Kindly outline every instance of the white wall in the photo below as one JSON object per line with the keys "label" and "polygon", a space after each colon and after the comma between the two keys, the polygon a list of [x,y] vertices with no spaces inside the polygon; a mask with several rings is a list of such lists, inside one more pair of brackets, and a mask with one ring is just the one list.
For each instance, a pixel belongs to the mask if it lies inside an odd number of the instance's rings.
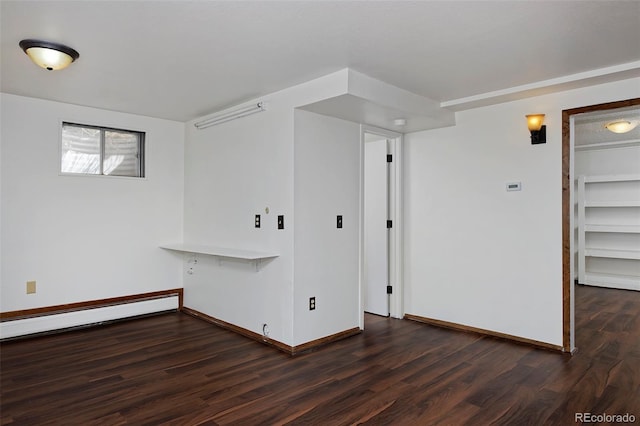
{"label": "white wall", "polygon": [[[181,123],[2,94],[0,247],[1,311],[7,311],[111,297],[177,287],[184,281],[186,306],[258,333],[267,322],[271,337],[286,344],[295,345],[358,325],[358,312],[351,314],[353,272],[357,270],[352,244],[358,245],[349,222],[358,189],[343,182],[360,173],[351,139],[356,125],[294,109],[344,92],[340,73],[266,96],[268,111],[201,131]],[[457,126],[405,135],[405,312],[561,345],[562,341],[561,168],[561,110],[640,96],[639,78],[457,113]],[[147,179],[58,176],[60,120],[147,131]],[[199,256],[197,265],[178,253],[157,249],[159,244],[183,240],[187,242],[280,252],[280,256],[256,269],[252,263]],[[523,115],[534,112],[547,113],[547,145],[531,146]],[[39,288],[35,295],[25,295],[25,281],[36,280]],[[505,192],[506,182],[522,181],[522,192]],[[335,215],[344,214],[345,229],[335,230]],[[276,216],[285,214],[285,230],[276,230]],[[316,295],[317,311],[308,312],[308,297]],[[254,214],[262,213],[262,229],[253,228]],[[326,229],[314,226],[327,216]],[[340,262],[334,275],[331,261]]]}
{"label": "white wall", "polygon": [[[557,345],[562,345],[561,160],[561,110],[640,96],[640,79],[623,81],[521,100],[457,113],[455,127],[409,134],[405,138],[405,313],[496,331]],[[524,114],[546,113],[547,144],[531,146]],[[522,192],[505,192],[505,183],[522,181]]]}
{"label": "white wall", "polygon": [[[296,109],[295,116],[294,170],[294,196],[295,222],[294,245],[295,249],[294,278],[294,346],[359,326],[359,297],[360,161],[360,126],[355,123]],[[309,297],[316,297],[316,310],[309,310]],[[337,229],[337,215],[343,215],[343,228]]]}
{"label": "white wall", "polygon": [[[128,295],[181,287],[181,265],[168,253],[157,246],[163,242],[182,239],[182,229],[184,124],[175,122],[5,94],[1,94],[1,231],[1,307],[2,312]],[[60,124],[62,120],[146,132],[147,178],[85,177],[59,175]],[[37,280],[37,293],[26,295],[26,281]]]}
{"label": "white wall", "polygon": [[[262,334],[262,324],[268,324],[271,338],[288,344],[292,338],[293,235],[293,111],[270,103],[270,110],[202,130],[188,128],[185,181],[185,242],[252,250],[278,252],[280,256],[261,265],[258,271],[251,262],[227,259],[222,262],[212,256],[199,256],[192,275],[184,274],[185,306],[257,333]],[[284,215],[285,230],[277,230],[277,215]],[[254,214],[261,214],[261,229],[254,228]]]}
{"label": "white wall", "polygon": [[[197,265],[189,264],[187,255],[184,267],[185,306],[262,335],[263,324],[268,324],[271,338],[288,345],[296,344],[293,327],[294,307],[294,231],[297,222],[294,216],[294,108],[343,93],[345,72],[341,71],[261,98],[267,105],[267,111],[198,131],[192,124],[200,118],[188,123],[185,156],[185,217],[184,238],[185,242],[245,249],[275,251],[281,255],[277,258],[264,262],[258,272],[252,263],[246,261],[220,260],[210,256],[199,256]],[[284,215],[285,230],[277,230],[277,215]],[[262,214],[262,228],[254,228],[254,214]],[[193,274],[185,273],[193,265]]]}

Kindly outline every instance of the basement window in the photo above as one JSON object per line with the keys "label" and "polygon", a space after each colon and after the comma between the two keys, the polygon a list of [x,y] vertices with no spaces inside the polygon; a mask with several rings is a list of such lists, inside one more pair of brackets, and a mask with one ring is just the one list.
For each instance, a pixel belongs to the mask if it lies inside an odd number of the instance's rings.
{"label": "basement window", "polygon": [[68,174],[140,177],[144,177],[144,148],[145,132],[117,129],[104,127],[63,122],[62,126],[61,149],[61,173]]}

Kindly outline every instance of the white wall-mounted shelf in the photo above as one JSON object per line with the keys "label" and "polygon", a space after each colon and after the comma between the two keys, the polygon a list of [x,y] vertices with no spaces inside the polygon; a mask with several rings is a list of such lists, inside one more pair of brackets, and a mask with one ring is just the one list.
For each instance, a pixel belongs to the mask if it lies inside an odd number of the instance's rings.
{"label": "white wall-mounted shelf", "polygon": [[170,244],[164,244],[160,246],[162,248],[177,251],[222,257],[235,258],[249,260],[258,260],[278,257],[279,253],[257,251],[224,247],[204,245],[185,243],[172,243]]}
{"label": "white wall-mounted shelf", "polygon": [[[621,273],[605,273],[587,270],[587,258],[601,258],[600,262],[614,262],[606,259],[623,259],[627,261],[640,261],[640,250],[634,248],[629,250],[628,242],[626,247],[620,245],[619,237],[609,236],[605,234],[627,234],[629,238],[636,238],[640,231],[640,225],[628,215],[624,215],[622,209],[629,208],[637,209],[640,217],[640,201],[639,197],[640,175],[602,175],[598,176],[579,176],[577,196],[578,202],[578,283],[590,285],[635,290],[640,290],[640,276]],[[591,184],[610,183],[616,188],[614,192],[619,199],[605,200],[592,200],[588,199],[594,194],[590,191]],[[587,214],[588,209],[598,209],[600,214],[593,216]],[[588,234],[601,234],[598,238],[588,239]],[[605,223],[587,223],[588,220],[597,220]],[[587,246],[596,242],[602,247]],[[626,183],[619,185],[620,182],[637,182],[632,184]]]}
{"label": "white wall-mounted shelf", "polygon": [[592,224],[590,225],[584,225],[583,227],[585,232],[613,233],[640,233],[640,226],[636,225],[598,225]]}
{"label": "white wall-mounted shelf", "polygon": [[640,207],[640,200],[630,200],[626,201],[585,201],[585,207],[592,208],[617,208],[636,207]]}
{"label": "white wall-mounted shelf", "polygon": [[636,181],[640,180],[640,175],[636,174],[628,174],[622,175],[609,175],[587,176],[581,176],[584,180],[585,183],[598,183],[615,182],[632,181]]}
{"label": "white wall-mounted shelf", "polygon": [[592,257],[612,258],[625,259],[629,259],[640,260],[640,250],[631,250],[615,249],[593,248],[585,248],[585,256]]}
{"label": "white wall-mounted shelf", "polygon": [[280,253],[249,250],[216,246],[186,243],[172,243],[160,245],[160,248],[187,253],[200,254],[222,258],[240,259],[254,262],[258,271],[261,261],[278,257]]}

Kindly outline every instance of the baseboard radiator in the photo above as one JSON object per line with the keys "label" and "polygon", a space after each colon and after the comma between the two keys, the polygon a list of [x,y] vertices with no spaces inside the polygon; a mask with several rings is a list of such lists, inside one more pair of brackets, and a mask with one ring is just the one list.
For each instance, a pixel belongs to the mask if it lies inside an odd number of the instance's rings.
{"label": "baseboard radiator", "polygon": [[182,309],[183,293],[183,288],[175,289],[96,300],[16,311],[4,312],[0,313],[0,340],[12,339],[19,337],[97,324],[127,318],[167,311],[176,311]]}

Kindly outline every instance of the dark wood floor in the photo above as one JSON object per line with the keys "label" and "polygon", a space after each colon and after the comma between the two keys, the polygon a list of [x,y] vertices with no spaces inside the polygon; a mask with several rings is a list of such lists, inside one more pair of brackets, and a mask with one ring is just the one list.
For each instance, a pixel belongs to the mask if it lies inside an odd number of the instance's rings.
{"label": "dark wood floor", "polygon": [[282,424],[342,425],[349,424],[404,425],[456,424],[573,425],[576,412],[616,414],[632,413],[640,423],[640,293],[587,287],[577,288],[577,339],[580,351],[573,357],[473,334],[451,331],[413,322],[368,316],[364,333],[293,358],[278,351],[184,314],[173,313],[55,335],[1,343],[1,423],[26,425],[115,424],[209,424],[273,425]]}

